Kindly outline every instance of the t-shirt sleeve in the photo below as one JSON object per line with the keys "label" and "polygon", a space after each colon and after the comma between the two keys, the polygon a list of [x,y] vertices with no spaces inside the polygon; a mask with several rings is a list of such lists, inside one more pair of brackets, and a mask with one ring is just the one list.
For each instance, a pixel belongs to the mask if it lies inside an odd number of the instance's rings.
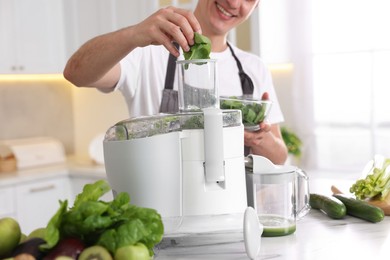
{"label": "t-shirt sleeve", "polygon": [[135,49],[124,58],[120,62],[120,66],[121,70],[120,77],[114,89],[120,91],[127,97],[133,97],[137,87],[138,87],[138,79],[142,54],[139,49]]}

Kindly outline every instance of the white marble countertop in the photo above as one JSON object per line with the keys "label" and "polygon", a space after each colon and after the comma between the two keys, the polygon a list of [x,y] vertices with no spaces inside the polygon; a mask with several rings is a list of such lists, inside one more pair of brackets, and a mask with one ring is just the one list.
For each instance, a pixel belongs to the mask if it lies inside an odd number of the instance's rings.
{"label": "white marble countertop", "polygon": [[[373,223],[350,216],[340,220],[331,219],[318,210],[312,210],[304,218],[297,222],[297,229],[295,233],[287,236],[277,237],[262,237],[261,242],[261,250],[257,259],[319,260],[340,259],[345,260],[390,259],[390,217],[386,216],[384,220],[378,223]],[[155,259],[249,259],[246,255],[242,230],[237,229],[228,231],[179,234],[174,237],[166,237],[156,252]],[[359,177],[354,173],[347,175],[338,175],[315,173],[318,175],[311,175],[310,188],[311,192],[315,192],[331,195],[330,185],[335,185],[347,193],[350,185]]]}
{"label": "white marble countertop", "polygon": [[[264,259],[313,260],[322,259],[327,260],[332,259],[341,260],[389,259],[390,237],[390,218],[386,216],[383,221],[375,224],[349,216],[341,220],[334,220],[329,218],[319,211],[313,210],[297,223],[297,229],[295,233],[291,235],[279,237],[263,237],[261,240],[261,247],[260,254],[257,259]],[[160,250],[156,250],[156,254],[155,259],[248,259],[245,250],[243,239],[243,235],[241,231],[231,231],[208,233],[207,232],[180,236],[172,238],[167,238],[164,240]]]}
{"label": "white marble countertop", "polygon": [[[379,259],[390,259],[390,217],[386,216],[383,221],[375,224],[349,216],[341,220],[333,220],[317,210],[313,210],[297,223],[297,229],[294,234],[281,237],[262,237],[261,242],[261,251],[257,259],[320,260],[324,259],[343,260],[352,259],[356,260]],[[198,233],[181,233],[174,236],[166,236],[156,251],[155,259],[248,259],[245,250],[243,233],[239,226],[229,230],[209,232],[200,226]],[[71,160],[65,164],[51,166],[6,174],[0,174],[0,186],[45,178],[49,176],[58,176],[65,175],[69,176],[105,178],[104,166],[92,164],[88,162]],[[346,193],[351,184],[360,177],[358,173],[309,172],[310,180],[310,191],[331,195],[330,185],[335,185]]]}

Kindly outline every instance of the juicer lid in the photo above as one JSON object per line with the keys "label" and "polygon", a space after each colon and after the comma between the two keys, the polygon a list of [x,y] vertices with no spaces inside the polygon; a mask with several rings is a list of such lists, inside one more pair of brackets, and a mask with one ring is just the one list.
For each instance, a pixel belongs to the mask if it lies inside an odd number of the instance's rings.
{"label": "juicer lid", "polygon": [[248,170],[249,168],[253,174],[271,174],[284,173],[293,172],[299,169],[295,166],[289,165],[276,165],[273,163],[267,158],[262,156],[250,154],[244,159],[246,159],[245,166]]}
{"label": "juicer lid", "polygon": [[[128,119],[120,121],[108,129],[105,135],[104,141],[118,141],[129,140],[148,137],[178,131],[194,129],[204,129],[204,116],[203,112],[189,112],[187,113],[165,114],[163,113],[151,116],[145,116]],[[222,110],[223,114],[223,127],[233,127],[241,125],[241,112],[238,110]]]}

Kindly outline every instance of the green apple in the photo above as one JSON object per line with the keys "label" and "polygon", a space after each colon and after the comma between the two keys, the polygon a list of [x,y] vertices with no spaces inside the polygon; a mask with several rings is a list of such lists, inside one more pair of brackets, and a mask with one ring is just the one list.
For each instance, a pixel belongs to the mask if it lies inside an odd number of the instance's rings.
{"label": "green apple", "polygon": [[27,235],[23,233],[21,233],[21,237],[19,243],[19,244],[25,242],[27,238]]}
{"label": "green apple", "polygon": [[147,260],[151,259],[148,249],[145,245],[141,243],[136,243],[138,244],[121,247],[116,250],[114,258],[116,260]]}
{"label": "green apple", "polygon": [[32,238],[40,238],[45,240],[45,236],[46,228],[40,227],[42,228],[38,228],[34,230],[27,236],[26,240],[28,240]]}
{"label": "green apple", "polygon": [[18,245],[21,238],[21,229],[19,223],[14,219],[10,217],[7,217],[0,219],[0,256],[5,256],[11,253],[14,248]]}
{"label": "green apple", "polygon": [[87,248],[82,251],[78,258],[78,260],[89,260],[93,259],[106,260],[111,260],[113,259],[110,253],[105,247],[98,245],[94,245]]}
{"label": "green apple", "polygon": [[67,256],[59,256],[54,259],[55,260],[74,260],[74,258]]}

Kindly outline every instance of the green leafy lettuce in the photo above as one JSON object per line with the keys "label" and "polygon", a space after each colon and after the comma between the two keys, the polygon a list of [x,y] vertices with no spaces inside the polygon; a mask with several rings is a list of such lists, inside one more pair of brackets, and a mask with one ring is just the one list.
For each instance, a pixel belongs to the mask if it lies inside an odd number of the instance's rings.
{"label": "green leafy lettuce", "polygon": [[381,156],[376,156],[374,160],[370,161],[366,167],[367,173],[365,178],[357,180],[350,188],[350,192],[355,194],[356,198],[363,200],[366,199],[375,199],[384,200],[390,192],[390,158],[384,158]]}
{"label": "green leafy lettuce", "polygon": [[161,241],[164,231],[162,220],[160,214],[154,209],[140,207],[130,204],[130,198],[128,194],[123,192],[118,194],[111,202],[106,202],[98,199],[110,190],[109,184],[104,180],[100,180],[92,184],[85,185],[82,192],[76,198],[72,208],[67,209],[67,201],[60,203],[60,207],[57,212],[51,219],[47,225],[45,239],[47,243],[40,248],[43,250],[48,250],[54,247],[62,238],[69,237],[77,237],[84,241],[87,245],[100,245],[106,247],[113,255],[119,247],[141,243],[148,247],[150,255],[153,255],[153,247]]}

